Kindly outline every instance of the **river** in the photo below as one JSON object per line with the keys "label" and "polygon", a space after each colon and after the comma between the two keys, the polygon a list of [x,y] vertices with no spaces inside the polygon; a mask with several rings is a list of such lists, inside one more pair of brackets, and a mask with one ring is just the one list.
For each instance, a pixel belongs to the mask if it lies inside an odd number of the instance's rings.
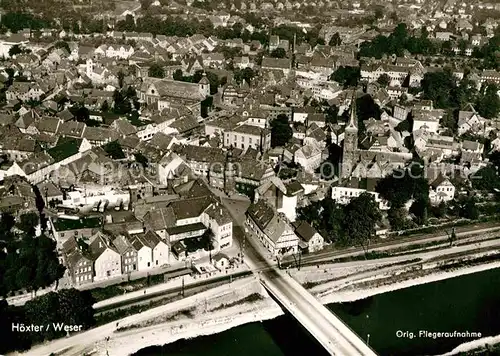
{"label": "river", "polygon": [[[438,332],[480,332],[482,337],[500,334],[500,268],[474,274],[471,274],[382,294],[352,303],[331,304],[327,306],[346,322],[361,337],[367,341],[369,333],[369,343],[380,356],[407,356],[434,355],[444,353],[463,343],[476,338],[440,338],[418,337],[419,331]],[[183,340],[167,345],[150,347],[137,352],[137,356],[169,355],[174,356],[197,355],[212,356],[261,356],[310,355],[321,356],[327,354],[305,330],[289,314],[276,319],[263,322],[243,325],[216,335],[205,336],[190,340]],[[398,337],[401,332],[413,333],[414,338]]]}

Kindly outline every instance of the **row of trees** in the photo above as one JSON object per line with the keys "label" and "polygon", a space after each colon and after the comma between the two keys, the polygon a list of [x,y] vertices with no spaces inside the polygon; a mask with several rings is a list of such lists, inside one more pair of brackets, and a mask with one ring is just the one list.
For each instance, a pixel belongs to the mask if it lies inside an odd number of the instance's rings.
{"label": "row of trees", "polygon": [[[59,338],[66,336],[65,330],[58,330],[53,324],[76,325],[81,325],[83,331],[95,325],[94,310],[92,306],[96,302],[89,291],[79,291],[75,289],[65,289],[58,292],[50,292],[27,302],[24,306],[9,306],[5,300],[0,300],[0,331],[3,336],[0,345],[0,353],[4,354],[15,351],[20,351],[29,349],[33,345],[48,340]],[[22,332],[13,329],[13,326],[18,324],[31,325],[43,325],[41,332]]]}

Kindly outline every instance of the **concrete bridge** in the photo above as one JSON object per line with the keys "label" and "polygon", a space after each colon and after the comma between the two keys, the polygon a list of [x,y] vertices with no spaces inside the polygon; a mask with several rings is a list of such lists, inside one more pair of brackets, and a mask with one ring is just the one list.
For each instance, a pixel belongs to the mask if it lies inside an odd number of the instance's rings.
{"label": "concrete bridge", "polygon": [[376,353],[356,334],[340,319],[323,305],[304,288],[284,271],[276,269],[260,272],[260,280],[262,284],[270,294],[274,296],[290,313],[293,317],[303,325],[310,333],[331,355],[346,356],[376,356]]}

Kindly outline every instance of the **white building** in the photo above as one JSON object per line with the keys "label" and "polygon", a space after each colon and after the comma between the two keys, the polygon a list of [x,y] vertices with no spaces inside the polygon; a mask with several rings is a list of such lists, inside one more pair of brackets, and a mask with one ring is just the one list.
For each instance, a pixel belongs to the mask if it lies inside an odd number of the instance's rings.
{"label": "white building", "polygon": [[454,199],[455,192],[455,188],[451,181],[443,176],[441,175],[430,184],[429,197],[431,204],[438,204],[442,202],[446,202],[450,201]]}
{"label": "white building", "polygon": [[336,202],[340,204],[347,204],[354,198],[359,197],[363,193],[368,193],[374,195],[375,201],[379,206],[380,210],[389,210],[389,203],[385,200],[381,198],[378,192],[369,191],[365,189],[337,186],[332,187],[332,199]]}

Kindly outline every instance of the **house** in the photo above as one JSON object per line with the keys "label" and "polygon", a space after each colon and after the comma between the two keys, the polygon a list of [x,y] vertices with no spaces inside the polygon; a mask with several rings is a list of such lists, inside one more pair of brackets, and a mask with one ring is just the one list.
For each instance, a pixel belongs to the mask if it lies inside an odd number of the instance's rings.
{"label": "house", "polygon": [[[376,184],[371,184],[365,188],[358,179],[352,179],[339,186],[332,186],[332,199],[336,202],[340,204],[347,204],[353,199],[364,193],[368,193],[373,195],[376,203],[378,204],[380,210],[389,210],[389,203],[381,197],[379,193],[374,190]],[[371,179],[369,181],[373,183],[375,181]]]}
{"label": "house", "polygon": [[29,43],[29,39],[28,41],[22,34],[17,33],[13,33],[7,38],[0,40],[0,56],[5,58],[9,58],[10,56],[9,52],[11,48],[12,47],[17,45],[17,46],[21,47]]}
{"label": "house", "polygon": [[437,134],[439,127],[439,121],[441,117],[440,114],[436,114],[433,110],[428,110],[412,109],[413,121],[413,132],[421,129],[425,129],[426,131],[431,132]]}
{"label": "house", "polygon": [[83,238],[83,239],[87,240],[97,232],[101,228],[102,224],[101,219],[96,217],[76,218],[66,218],[59,217],[55,218],[49,218],[50,227],[56,241],[60,244],[64,243],[68,238],[73,237]]}
{"label": "house", "polygon": [[22,101],[36,100],[40,100],[41,96],[45,94],[44,90],[36,83],[24,82],[13,82],[11,86],[7,90],[5,93],[7,101],[18,99]]}
{"label": "house", "polygon": [[113,244],[120,255],[121,259],[122,273],[129,273],[138,270],[138,251],[133,243],[130,242],[129,238],[123,235],[119,235],[113,240]]}
{"label": "house", "polygon": [[88,283],[92,283],[94,279],[94,263],[88,245],[80,240],[77,243],[77,239],[73,236],[63,243],[62,253],[63,259],[69,275],[73,284],[77,286]]}
{"label": "house", "polygon": [[298,164],[302,166],[307,173],[312,173],[320,166],[322,159],[322,151],[315,145],[306,145],[294,152],[294,161]]}
{"label": "house", "polygon": [[[151,267],[159,267],[164,266],[169,264],[169,257],[170,249],[168,244],[160,238],[157,234],[150,230],[149,229],[146,233],[134,235],[135,239],[139,239],[143,246],[139,251],[139,270]],[[149,259],[149,250],[151,250],[151,265],[148,267],[147,263]]]}
{"label": "house", "polygon": [[324,245],[324,239],[308,222],[304,221],[294,223],[295,233],[301,240],[299,243],[299,245],[304,252],[312,253],[323,249]]}
{"label": "house", "polygon": [[429,195],[430,202],[433,204],[438,204],[442,202],[446,202],[450,201],[454,199],[455,192],[455,188],[449,179],[442,175],[439,175],[435,180],[431,182],[430,186]]}
{"label": "house", "polygon": [[275,209],[276,209],[278,213],[283,213],[292,223],[296,218],[296,211],[300,197],[304,194],[304,189],[301,184],[295,181],[290,183],[285,184],[279,177],[270,177],[272,178],[266,181],[255,190],[254,203],[258,202],[260,200],[264,200]]}
{"label": "house", "polygon": [[268,250],[273,257],[280,258],[285,255],[295,254],[298,252],[299,240],[298,236],[296,235],[287,219],[276,211],[273,207],[263,200],[259,200],[258,202],[251,205],[248,209],[246,215],[246,224],[249,228],[259,239]]}
{"label": "house", "polygon": [[156,105],[157,109],[161,111],[172,106],[185,105],[196,115],[200,115],[200,102],[210,95],[210,85],[207,83],[205,75],[198,83],[190,83],[166,79],[150,78],[145,79],[138,91],[138,98],[144,103],[148,105]]}
{"label": "house", "polygon": [[486,119],[482,118],[472,107],[472,111],[464,111],[460,110],[458,116],[458,135],[462,135],[468,132],[479,133],[484,132],[486,123]]}
{"label": "house", "polygon": [[217,200],[209,196],[197,196],[188,198],[181,199],[167,203],[165,207],[159,207],[148,211],[143,218],[147,229],[153,231],[164,241],[170,246],[173,253],[179,260],[183,260],[189,256],[200,257],[208,252],[200,250],[207,245],[199,246],[204,236],[211,236],[210,240],[213,246],[213,251],[218,252],[221,250],[232,246],[232,220],[230,215],[226,208],[221,205]]}
{"label": "house", "polygon": [[39,191],[41,196],[48,207],[52,207],[54,204],[62,203],[63,199],[63,193],[60,188],[55,185],[52,181],[48,180],[43,182],[36,185]]}
{"label": "house", "polygon": [[215,267],[220,270],[224,270],[230,267],[230,263],[229,259],[226,255],[222,254],[219,254],[211,258]]}
{"label": "house", "polygon": [[291,60],[286,58],[278,58],[264,57],[262,60],[261,68],[264,70],[273,70],[282,71],[286,77],[289,73],[291,69]]}
{"label": "house", "polygon": [[120,254],[112,243],[111,241],[111,237],[99,231],[90,238],[89,250],[94,260],[94,281],[99,281],[120,276],[122,273],[122,258]]}
{"label": "house", "polygon": [[253,148],[261,152],[265,152],[270,149],[271,141],[271,134],[270,130],[261,128],[257,126],[245,124],[235,126],[232,130],[224,132],[224,137],[223,144],[226,148],[230,146],[244,150],[249,148]]}

